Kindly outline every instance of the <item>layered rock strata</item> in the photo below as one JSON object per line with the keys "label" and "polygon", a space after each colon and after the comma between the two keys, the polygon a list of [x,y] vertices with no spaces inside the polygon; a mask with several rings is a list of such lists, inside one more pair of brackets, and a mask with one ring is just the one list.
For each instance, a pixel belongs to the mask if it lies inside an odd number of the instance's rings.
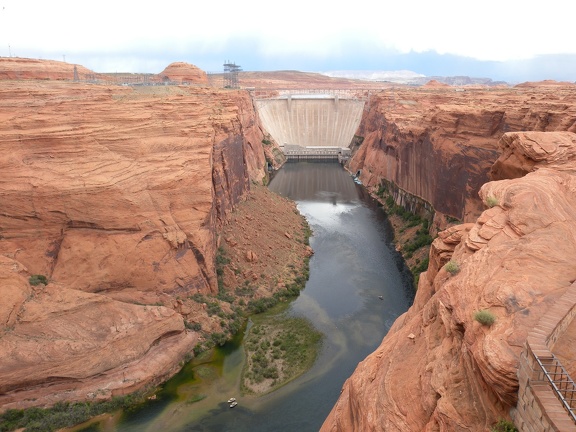
{"label": "layered rock strata", "polygon": [[[523,133],[505,135],[500,142],[503,154],[494,167],[507,166],[510,171],[519,172],[528,164],[531,171],[522,177],[485,183],[479,193],[482,201],[490,204],[475,222],[453,227],[439,235],[432,245],[429,270],[421,275],[414,305],[396,321],[378,349],[364,360],[344,385],[339,399],[323,426],[322,431],[374,430],[397,431],[486,431],[501,418],[509,418],[509,412],[516,404],[518,383],[517,374],[518,359],[528,333],[576,278],[576,268],[573,263],[576,250],[576,165],[570,156],[576,147],[576,135],[564,133]],[[492,326],[484,326],[474,318],[476,311],[487,310],[496,320]],[[537,148],[547,148],[548,159],[530,156]],[[456,263],[457,272],[449,273],[443,266],[449,259]],[[507,148],[522,149],[512,157]],[[525,161],[514,168],[510,161]]]}
{"label": "layered rock strata", "polygon": [[372,93],[368,102],[367,109],[357,134],[363,141],[357,147],[349,165],[353,173],[360,171],[363,184],[377,188],[382,178],[393,182],[400,188],[429,202],[440,214],[447,215],[466,221],[473,221],[482,212],[482,204],[478,199],[478,192],[482,184],[489,180],[488,172],[498,156],[498,142],[504,133],[515,131],[565,131],[576,132],[576,84],[547,82],[535,84],[526,84],[512,88],[453,87],[428,85],[418,88],[395,88]]}
{"label": "layered rock strata", "polygon": [[[196,87],[157,86],[127,87],[48,81],[0,81],[0,292],[0,408],[49,404],[57,401],[99,398],[130,391],[164,379],[176,370],[181,359],[194,347],[199,334],[185,330],[180,297],[217,291],[215,260],[218,230],[236,204],[246,195],[252,181],[261,183],[266,175],[261,131],[247,93]],[[34,274],[46,275],[49,285],[30,286],[29,277]]]}

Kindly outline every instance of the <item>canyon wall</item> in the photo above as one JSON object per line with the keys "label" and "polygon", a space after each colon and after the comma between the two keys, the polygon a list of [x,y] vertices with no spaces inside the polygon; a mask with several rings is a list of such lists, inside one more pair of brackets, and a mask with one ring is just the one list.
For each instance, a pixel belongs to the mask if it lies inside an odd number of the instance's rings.
{"label": "canyon wall", "polygon": [[[101,398],[134,390],[169,377],[198,340],[198,333],[185,330],[183,316],[191,310],[178,299],[197,293],[217,293],[215,262],[217,233],[236,204],[248,193],[251,182],[261,183],[266,177],[263,135],[248,93],[197,86],[112,86],[34,79],[34,70],[20,64],[20,70],[28,70],[27,80],[0,80],[0,292],[0,408],[49,404],[57,401]],[[49,284],[31,285],[28,278],[36,273],[47,277]],[[184,76],[183,65],[167,69]],[[1,59],[10,63],[6,69],[16,68],[12,59]],[[39,66],[34,68],[50,68],[52,61]]]}
{"label": "canyon wall", "polygon": [[576,85],[567,83],[544,82],[536,84],[524,84],[512,88],[450,87],[431,84],[418,88],[398,87],[373,93],[357,134],[362,142],[356,146],[349,167],[352,172],[361,171],[361,180],[365,186],[378,188],[381,178],[391,181],[404,190],[429,202],[437,212],[466,221],[474,221],[483,209],[478,197],[479,188],[488,180],[488,171],[499,155],[498,142],[505,132],[520,131],[576,131]]}
{"label": "canyon wall", "polygon": [[[474,222],[454,226],[440,233],[431,246],[429,269],[421,275],[414,305],[396,321],[378,349],[362,362],[344,385],[338,401],[322,427],[322,431],[378,430],[395,431],[487,431],[501,418],[508,419],[517,401],[518,377],[518,360],[528,334],[576,279],[576,268],[572,259],[576,254],[576,135],[568,132],[506,133],[499,142],[501,156],[494,165],[493,173],[512,173],[514,178],[491,181],[480,187],[479,196],[485,208]],[[496,318],[492,325],[483,325],[474,318],[477,311],[487,311]],[[450,260],[456,264],[451,273],[443,266]]]}

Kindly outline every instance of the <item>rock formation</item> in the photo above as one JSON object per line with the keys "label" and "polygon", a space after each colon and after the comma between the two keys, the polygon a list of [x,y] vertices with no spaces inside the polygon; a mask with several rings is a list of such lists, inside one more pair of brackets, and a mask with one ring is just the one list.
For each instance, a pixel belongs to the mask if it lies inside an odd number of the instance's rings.
{"label": "rock formation", "polygon": [[[195,344],[199,334],[185,330],[181,313],[190,313],[189,307],[175,301],[180,296],[217,292],[215,261],[217,232],[235,205],[246,195],[252,181],[260,183],[265,177],[265,156],[262,147],[263,136],[247,92],[218,90],[205,87],[148,86],[124,87],[53,81],[0,81],[0,279],[0,319],[0,408],[49,404],[61,399],[72,400],[98,398],[131,391],[150,383],[156,383],[175,372],[181,359]],[[28,277],[35,274],[47,276],[49,285],[30,286]],[[1,59],[3,71],[12,68],[13,59]],[[40,62],[38,68],[52,68],[53,62]]]}
{"label": "rock formation", "polygon": [[527,84],[513,88],[447,87],[396,88],[377,92],[371,95],[364,118],[357,133],[363,140],[350,161],[350,170],[355,173],[361,170],[361,179],[364,185],[378,188],[382,179],[390,181],[406,192],[428,201],[439,214],[452,216],[465,221],[474,221],[483,208],[478,198],[478,190],[489,179],[488,172],[498,156],[498,142],[505,132],[520,131],[565,131],[576,132],[576,85],[564,83],[544,83],[543,85]]}
{"label": "rock formation", "polygon": [[159,75],[162,77],[167,77],[169,80],[179,82],[186,82],[190,84],[199,84],[207,86],[209,85],[207,74],[203,71],[195,66],[184,62],[175,62],[167,66]]}
{"label": "rock formation", "polygon": [[[518,357],[528,333],[543,315],[576,279],[576,268],[573,261],[576,251],[576,164],[572,156],[576,148],[576,135],[572,133],[506,133],[500,141],[502,155],[495,164],[494,173],[512,172],[517,178],[488,182],[479,191],[480,200],[488,205],[475,222],[453,227],[439,235],[432,245],[429,270],[421,275],[414,305],[396,321],[378,349],[364,360],[345,384],[339,399],[323,426],[322,431],[376,430],[397,431],[486,431],[501,418],[509,418],[509,412],[516,403]],[[485,326],[474,320],[474,314],[485,309],[497,319],[493,325]],[[444,266],[449,259],[455,262],[458,271],[448,272]]]}

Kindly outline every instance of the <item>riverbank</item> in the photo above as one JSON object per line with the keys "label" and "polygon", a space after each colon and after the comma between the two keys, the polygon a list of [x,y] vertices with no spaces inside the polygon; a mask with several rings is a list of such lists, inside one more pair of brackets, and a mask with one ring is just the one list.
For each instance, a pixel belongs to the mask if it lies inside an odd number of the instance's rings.
{"label": "riverbank", "polygon": [[[430,234],[430,221],[407,211],[401,206],[395,204],[393,197],[385,192],[384,188],[380,187],[367,187],[363,186],[372,198],[376,200],[384,209],[393,230],[394,236],[393,242],[395,246],[396,251],[400,253],[406,265],[412,273],[414,278],[414,287],[417,288],[420,273],[427,270],[429,262],[429,256],[430,246],[434,238]],[[347,167],[344,168],[349,172]]]}
{"label": "riverbank", "polygon": [[298,295],[308,279],[308,261],[313,252],[308,243],[310,229],[304,217],[299,213],[295,203],[270,191],[267,187],[253,184],[247,198],[238,205],[223,228],[218,240],[218,254],[216,258],[218,281],[218,293],[214,296],[201,295],[197,294],[180,301],[188,313],[185,326],[201,335],[195,350],[197,354],[216,345],[222,345],[240,329],[247,315],[262,312],[278,303]]}

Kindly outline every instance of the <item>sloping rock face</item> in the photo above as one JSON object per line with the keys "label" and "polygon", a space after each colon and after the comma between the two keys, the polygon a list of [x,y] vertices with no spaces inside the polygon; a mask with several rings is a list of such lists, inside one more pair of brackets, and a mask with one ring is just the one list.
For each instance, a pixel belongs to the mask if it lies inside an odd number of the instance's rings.
{"label": "sloping rock face", "polygon": [[[28,81],[0,81],[0,294],[0,408],[50,404],[62,398],[69,400],[105,397],[155,383],[174,372],[183,356],[195,345],[197,333],[186,331],[181,314],[175,312],[177,296],[216,292],[215,256],[217,231],[235,205],[246,195],[251,181],[262,182],[266,175],[261,131],[247,93],[195,87],[112,87],[76,83]],[[32,273],[46,275],[50,284],[32,287],[27,280]]]}
{"label": "sloping rock face", "polygon": [[[323,431],[375,430],[390,431],[486,431],[501,418],[509,418],[509,411],[516,405],[518,357],[528,333],[547,310],[566,290],[576,278],[576,268],[573,261],[576,251],[576,164],[569,157],[557,170],[539,166],[550,166],[537,156],[529,165],[536,168],[523,177],[489,182],[481,187],[480,200],[493,204],[475,222],[453,227],[439,235],[432,245],[429,270],[421,275],[414,305],[398,319],[378,349],[361,363],[344,385],[340,398],[322,427]],[[505,151],[513,141],[518,149],[549,148],[549,143],[558,143],[570,155],[575,149],[576,135],[563,133],[505,134],[500,143]],[[486,309],[497,318],[493,326],[483,326],[474,319],[475,312]],[[528,159],[530,152],[524,151],[512,158],[506,151],[496,165]],[[459,272],[452,275],[442,266],[450,259],[458,264]]]}
{"label": "sloping rock face", "polygon": [[352,173],[360,170],[363,185],[378,187],[382,178],[391,181],[402,189],[427,201],[440,213],[466,221],[474,221],[483,209],[478,197],[479,188],[489,179],[488,172],[498,156],[498,142],[505,132],[522,131],[565,131],[576,132],[576,84],[544,83],[540,85],[528,84],[512,88],[480,88],[468,87],[450,88],[424,87],[415,89],[397,88],[374,93],[368,103],[367,110],[357,134],[364,139],[349,162]]}

